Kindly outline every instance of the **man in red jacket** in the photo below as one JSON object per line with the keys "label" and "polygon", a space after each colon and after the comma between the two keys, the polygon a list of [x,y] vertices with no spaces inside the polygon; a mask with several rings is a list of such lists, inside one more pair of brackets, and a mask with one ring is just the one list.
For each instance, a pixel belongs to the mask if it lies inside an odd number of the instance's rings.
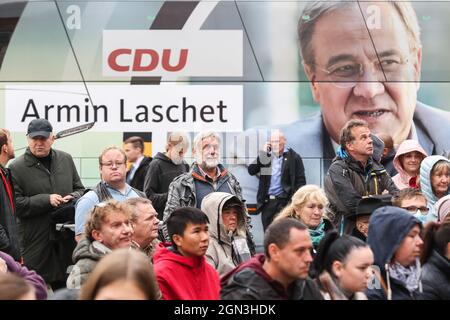
{"label": "man in red jacket", "polygon": [[172,243],[161,243],[154,255],[154,267],[158,282],[164,300],[218,300],[220,296],[220,285],[218,273],[213,267],[206,262],[205,255],[208,247],[209,241],[208,225],[209,221],[205,213],[196,208],[186,207],[177,209],[173,212],[167,221],[167,228]]}

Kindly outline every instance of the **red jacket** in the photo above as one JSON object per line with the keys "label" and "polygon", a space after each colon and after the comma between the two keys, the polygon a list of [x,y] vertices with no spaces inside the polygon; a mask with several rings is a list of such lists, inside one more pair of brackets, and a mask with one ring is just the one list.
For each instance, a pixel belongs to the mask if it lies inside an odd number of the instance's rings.
{"label": "red jacket", "polygon": [[205,257],[196,258],[186,257],[166,249],[172,245],[168,243],[160,243],[153,257],[155,271],[162,295],[164,300],[218,300],[220,297],[220,283],[218,273],[211,265],[207,263]]}

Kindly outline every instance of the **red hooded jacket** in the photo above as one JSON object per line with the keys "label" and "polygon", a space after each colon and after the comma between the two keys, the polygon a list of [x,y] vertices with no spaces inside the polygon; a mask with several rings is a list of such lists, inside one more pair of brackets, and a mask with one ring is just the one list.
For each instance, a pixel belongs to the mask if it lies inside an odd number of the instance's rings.
{"label": "red hooded jacket", "polygon": [[218,273],[211,265],[207,263],[205,257],[186,257],[167,249],[172,245],[168,243],[160,243],[153,257],[154,268],[160,288],[164,300],[218,300],[220,297],[220,283]]}

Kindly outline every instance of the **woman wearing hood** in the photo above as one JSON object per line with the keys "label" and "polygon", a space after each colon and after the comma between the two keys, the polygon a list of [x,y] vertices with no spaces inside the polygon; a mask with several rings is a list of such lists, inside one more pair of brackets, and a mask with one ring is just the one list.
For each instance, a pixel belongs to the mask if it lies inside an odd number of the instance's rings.
{"label": "woman wearing hood", "polygon": [[443,156],[435,155],[426,158],[422,161],[420,169],[420,184],[422,193],[427,197],[429,210],[428,217],[428,221],[438,221],[437,211],[435,209],[436,202],[450,193],[449,186],[450,188],[450,161]]}
{"label": "woman wearing hood", "polygon": [[366,293],[369,300],[414,300],[419,299],[422,292],[421,273],[421,267],[419,259],[423,246],[423,242],[420,235],[422,224],[417,218],[404,209],[390,206],[385,206],[375,210],[371,216],[369,224],[369,228],[367,241],[374,255],[374,264],[373,268],[377,277],[371,281]]}
{"label": "woman wearing hood", "polygon": [[221,276],[233,269],[241,263],[246,261],[251,258],[246,231],[247,212],[244,203],[235,196],[231,194],[222,192],[214,192],[206,196],[203,200],[201,205],[201,209],[208,217],[210,222],[209,227],[210,242],[206,254],[206,259],[217,271]]}
{"label": "woman wearing hood", "polygon": [[447,219],[449,223],[450,221],[450,195],[441,198],[435,205],[435,211],[437,214],[438,219],[437,221],[441,223],[445,222]]}
{"label": "woman wearing hood", "polygon": [[300,221],[307,226],[311,237],[314,249],[316,249],[319,243],[327,232],[334,229],[333,225],[329,219],[325,216],[325,209],[328,203],[327,197],[322,189],[314,185],[305,185],[297,190],[288,206],[287,206],[276,216],[275,220],[287,218],[294,218]]}
{"label": "woman wearing hood", "polygon": [[399,189],[412,188],[419,189],[419,184],[420,166],[423,159],[427,157],[426,153],[419,143],[415,140],[404,140],[400,145],[394,158],[393,163],[398,173],[392,179],[398,188]]}

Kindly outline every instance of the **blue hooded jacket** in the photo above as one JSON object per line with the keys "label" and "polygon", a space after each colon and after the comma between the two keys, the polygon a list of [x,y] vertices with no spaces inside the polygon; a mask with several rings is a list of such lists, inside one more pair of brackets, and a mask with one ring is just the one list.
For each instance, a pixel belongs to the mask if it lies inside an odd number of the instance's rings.
{"label": "blue hooded jacket", "polygon": [[[390,263],[395,253],[404,239],[415,225],[421,226],[421,222],[410,213],[401,208],[390,206],[385,206],[375,210],[371,216],[369,222],[369,228],[367,241],[374,255],[374,264],[379,267],[384,281],[386,283],[386,274],[385,265]],[[394,279],[390,278],[391,287],[393,300],[405,300],[414,299],[406,288]],[[370,300],[386,300],[387,296],[383,289],[371,289],[367,290],[367,295]]]}
{"label": "blue hooded jacket", "polygon": [[[429,210],[428,217],[428,221],[438,221],[437,213],[434,207],[435,203],[439,200],[434,193],[432,188],[431,181],[431,172],[436,163],[440,161],[445,161],[450,163],[450,161],[444,157],[439,155],[432,155],[434,156],[429,156],[424,159],[421,164],[420,169],[420,181],[421,189],[422,193],[426,196],[428,204]],[[448,190],[447,193],[448,195],[450,190]]]}

